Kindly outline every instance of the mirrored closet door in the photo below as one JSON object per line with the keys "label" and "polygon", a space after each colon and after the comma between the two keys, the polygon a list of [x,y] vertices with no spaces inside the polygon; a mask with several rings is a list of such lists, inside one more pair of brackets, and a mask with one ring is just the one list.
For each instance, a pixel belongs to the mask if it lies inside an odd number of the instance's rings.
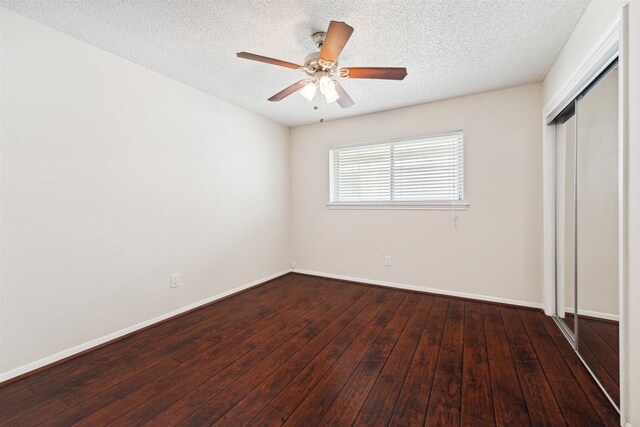
{"label": "mirrored closet door", "polygon": [[576,290],[575,281],[575,183],[575,135],[576,129],[575,102],[557,118],[556,123],[556,249],[557,256],[556,263],[556,312],[560,325],[573,341],[577,333],[574,315],[575,311]]}
{"label": "mirrored closet door", "polygon": [[619,407],[618,251],[618,67],[615,63],[604,72],[558,116],[555,122],[556,144],[556,320],[596,379],[615,404]]}

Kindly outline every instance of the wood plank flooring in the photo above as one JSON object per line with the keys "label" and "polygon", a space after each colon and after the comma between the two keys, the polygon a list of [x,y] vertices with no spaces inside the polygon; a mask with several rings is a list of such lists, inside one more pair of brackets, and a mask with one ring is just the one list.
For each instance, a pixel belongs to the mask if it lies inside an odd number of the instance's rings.
{"label": "wood plank flooring", "polygon": [[296,426],[300,425],[489,426],[526,425],[618,426],[618,416],[553,322],[542,311],[363,285],[290,273],[271,282],[158,325],[77,358],[0,387],[0,425],[27,426],[109,425],[186,426],[217,425]]}

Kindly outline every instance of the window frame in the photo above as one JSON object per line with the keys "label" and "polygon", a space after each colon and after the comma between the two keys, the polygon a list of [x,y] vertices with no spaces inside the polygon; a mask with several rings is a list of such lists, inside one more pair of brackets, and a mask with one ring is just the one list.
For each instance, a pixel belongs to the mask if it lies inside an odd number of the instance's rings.
{"label": "window frame", "polygon": [[[421,136],[379,141],[330,146],[328,152],[329,176],[329,202],[326,204],[329,209],[361,209],[410,210],[443,210],[447,211],[456,210],[466,210],[470,204],[466,201],[465,186],[465,155],[464,132],[460,130],[448,132]],[[332,151],[342,149],[377,145],[382,144],[392,144],[426,139],[447,137],[448,136],[462,136],[462,200],[422,201],[367,201],[363,202],[343,201],[331,201],[334,193],[334,181]]]}

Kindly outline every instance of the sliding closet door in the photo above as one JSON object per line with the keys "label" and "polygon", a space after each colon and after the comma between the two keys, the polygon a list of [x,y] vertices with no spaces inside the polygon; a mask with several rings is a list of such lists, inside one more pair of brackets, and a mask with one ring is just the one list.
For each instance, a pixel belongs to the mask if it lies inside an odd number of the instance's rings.
{"label": "sliding closet door", "polygon": [[612,398],[619,403],[618,296],[618,70],[616,66],[596,82],[576,103],[576,145],[575,160],[576,178],[575,231],[576,235],[575,250],[578,318],[577,323],[577,348],[579,353]]}
{"label": "sliding closet door", "polygon": [[557,317],[561,322],[562,327],[574,338],[576,322],[574,318],[576,293],[575,272],[575,149],[576,119],[573,106],[570,106],[567,112],[561,115],[556,122],[556,252],[556,311]]}

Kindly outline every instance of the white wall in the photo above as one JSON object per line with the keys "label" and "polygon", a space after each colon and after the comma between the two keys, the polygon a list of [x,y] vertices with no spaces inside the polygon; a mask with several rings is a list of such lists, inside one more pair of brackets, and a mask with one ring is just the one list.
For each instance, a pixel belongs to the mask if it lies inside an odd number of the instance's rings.
{"label": "white wall", "polygon": [[[526,86],[296,128],[291,131],[291,164],[293,215],[293,257],[299,269],[500,298],[539,304],[542,298],[542,210],[541,133],[539,114],[541,107],[541,85],[534,84]],[[327,208],[329,187],[328,166],[329,146],[434,134],[461,129],[465,133],[465,196],[470,205],[467,211],[458,213],[458,226],[454,229],[451,212],[422,210],[331,210]],[[392,255],[392,266],[384,267],[384,255]]]}
{"label": "white wall", "polygon": [[[1,373],[289,268],[289,129],[7,11],[1,10],[2,35],[1,222]],[[170,290],[168,276],[176,271],[182,274],[182,287]]]}

